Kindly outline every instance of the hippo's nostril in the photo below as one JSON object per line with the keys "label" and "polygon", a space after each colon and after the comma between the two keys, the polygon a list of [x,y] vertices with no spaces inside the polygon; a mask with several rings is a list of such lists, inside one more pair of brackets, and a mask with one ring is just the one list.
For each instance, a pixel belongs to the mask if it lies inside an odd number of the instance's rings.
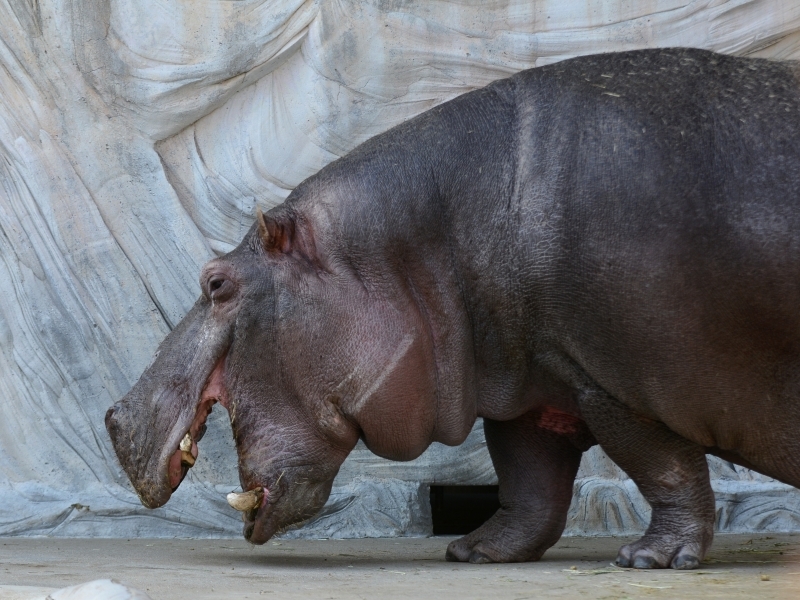
{"label": "hippo's nostril", "polygon": [[105,425],[107,429],[110,429],[114,415],[115,411],[115,407],[112,406],[112,407],[107,410],[105,417]]}

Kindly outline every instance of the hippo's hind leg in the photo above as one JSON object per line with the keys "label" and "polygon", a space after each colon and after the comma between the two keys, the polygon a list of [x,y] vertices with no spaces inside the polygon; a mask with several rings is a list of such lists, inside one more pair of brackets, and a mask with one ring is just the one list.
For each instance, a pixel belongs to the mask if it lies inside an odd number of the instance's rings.
{"label": "hippo's hind leg", "polygon": [[715,502],[703,448],[671,431],[662,423],[636,415],[627,407],[602,391],[592,391],[583,395],[579,402],[583,416],[601,447],[632,479],[652,508],[651,522],[644,536],[639,540],[621,548],[616,563],[622,567],[692,569],[699,565],[712,541],[715,515]]}
{"label": "hippo's hind leg", "polygon": [[559,539],[563,531],[572,496],[573,484],[579,465],[582,452],[568,436],[541,426],[542,412],[531,412],[510,421],[483,420],[487,445],[498,476],[500,508],[491,519],[471,533],[450,543],[446,555],[447,560],[477,563],[534,561],[539,559],[543,553]]}

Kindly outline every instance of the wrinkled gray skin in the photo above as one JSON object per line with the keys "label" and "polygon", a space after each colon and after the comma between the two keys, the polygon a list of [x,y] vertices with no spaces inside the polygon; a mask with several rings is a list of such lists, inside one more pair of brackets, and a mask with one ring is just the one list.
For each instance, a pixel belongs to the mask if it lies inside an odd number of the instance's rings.
{"label": "wrinkled gray skin", "polygon": [[145,505],[163,505],[186,471],[174,459],[179,441],[189,428],[197,441],[205,414],[215,399],[228,405],[239,455],[242,487],[267,489],[263,507],[245,513],[244,536],[256,544],[321,509],[341,463],[360,436],[375,454],[402,461],[416,457],[433,441],[459,445],[478,416],[484,418],[488,446],[499,477],[501,509],[488,523],[448,547],[448,559],[475,562],[537,560],[562,534],[581,453],[596,442],[631,476],[653,508],[652,522],[643,538],[619,550],[620,566],[691,568],[699,565],[712,540],[715,507],[704,454],[715,454],[796,486],[800,485],[800,101],[796,64],[724,56],[679,48],[584,57],[524,72],[453,100],[374,138],[298,186],[284,204],[264,215],[234,252],[208,263],[199,279],[204,295],[160,347],[156,358],[130,393],[111,409],[106,419],[117,453]]}

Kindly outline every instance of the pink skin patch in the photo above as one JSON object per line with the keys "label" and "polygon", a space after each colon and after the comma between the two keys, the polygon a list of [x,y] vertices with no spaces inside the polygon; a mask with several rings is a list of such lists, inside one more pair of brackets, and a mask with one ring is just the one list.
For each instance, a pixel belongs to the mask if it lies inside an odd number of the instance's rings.
{"label": "pink skin patch", "polygon": [[[170,459],[168,469],[170,487],[174,490],[180,483],[185,475],[185,471],[188,471],[188,467],[184,467],[182,463],[182,453],[180,449],[177,449]],[[192,444],[191,453],[194,457],[196,459],[199,454],[198,447],[195,441]]]}
{"label": "pink skin patch", "polygon": [[230,400],[224,385],[225,365],[226,356],[222,356],[218,361],[208,378],[201,394],[201,408],[204,402],[210,402],[212,406],[214,402],[218,402],[228,410]]}
{"label": "pink skin patch", "polygon": [[545,406],[542,411],[537,420],[537,426],[543,429],[562,435],[576,434],[583,429],[583,422],[580,418],[552,407]]}
{"label": "pink skin patch", "polygon": [[269,496],[269,490],[265,487],[261,487],[262,492],[262,496],[261,501],[259,505],[256,510],[258,510],[262,508],[267,504]]}

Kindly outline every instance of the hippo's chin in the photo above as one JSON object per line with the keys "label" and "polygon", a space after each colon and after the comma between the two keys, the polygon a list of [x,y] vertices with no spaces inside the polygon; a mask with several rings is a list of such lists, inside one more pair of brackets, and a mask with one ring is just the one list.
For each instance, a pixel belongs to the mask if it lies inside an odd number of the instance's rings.
{"label": "hippo's chin", "polygon": [[280,517],[280,479],[272,487],[271,491],[263,485],[263,500],[260,506],[251,510],[242,513],[244,525],[243,532],[244,537],[251,543],[258,545],[263,544],[277,533],[292,525],[294,523],[282,523]]}
{"label": "hippo's chin", "polygon": [[276,534],[281,529],[275,518],[275,513],[268,506],[255,510],[250,514],[243,514],[244,525],[243,532],[245,539],[251,543],[259,545],[264,543]]}
{"label": "hippo's chin", "polygon": [[[323,507],[329,496],[333,480],[313,483],[294,473],[290,477],[289,472],[285,471],[271,487],[269,492],[264,486],[264,499],[260,507],[243,513],[244,528],[243,535],[250,543],[261,545],[275,535],[300,526],[315,516]],[[290,479],[301,482],[293,484]]]}

